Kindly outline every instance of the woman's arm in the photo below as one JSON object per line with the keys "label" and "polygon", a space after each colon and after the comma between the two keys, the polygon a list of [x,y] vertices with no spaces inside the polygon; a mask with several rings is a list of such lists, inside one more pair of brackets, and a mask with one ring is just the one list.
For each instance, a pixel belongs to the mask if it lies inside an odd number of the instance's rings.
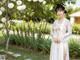
{"label": "woman's arm", "polygon": [[54,24],[52,24],[51,30],[50,34],[53,39],[53,34],[54,28],[53,30]]}
{"label": "woman's arm", "polygon": [[54,30],[56,25],[56,20],[52,25],[51,32],[50,33],[52,40],[51,38],[52,42],[58,43],[59,38],[55,36],[56,31]]}
{"label": "woman's arm", "polygon": [[72,27],[70,22],[68,21],[66,24],[66,33],[62,36],[64,37],[62,37],[64,41],[72,34]]}

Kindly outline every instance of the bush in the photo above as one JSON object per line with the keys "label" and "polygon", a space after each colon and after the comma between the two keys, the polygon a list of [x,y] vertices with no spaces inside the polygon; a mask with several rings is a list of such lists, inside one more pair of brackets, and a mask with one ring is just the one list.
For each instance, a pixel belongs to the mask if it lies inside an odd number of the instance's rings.
{"label": "bush", "polygon": [[[9,43],[13,45],[21,46],[22,47],[30,49],[34,51],[37,51],[45,53],[49,53],[51,41],[49,37],[47,38],[45,38],[42,34],[38,33],[37,32],[37,36],[36,38],[34,33],[33,36],[31,33],[31,36],[26,36],[28,35],[25,36],[21,34],[14,34],[16,33],[12,34],[9,35],[10,41]],[[7,38],[6,34],[5,37]]]}
{"label": "bush", "polygon": [[72,28],[73,35],[74,34],[80,34],[80,24],[74,24]]}
{"label": "bush", "polygon": [[79,43],[76,39],[72,38],[71,38],[69,42],[69,47],[70,51],[69,49],[70,57],[73,58],[80,58],[80,41]]}
{"label": "bush", "polygon": [[[48,23],[43,21],[39,22],[33,22],[31,19],[30,22],[21,21],[23,22],[21,23],[10,22],[10,26],[9,29],[12,30],[17,30],[17,29],[21,30],[25,32],[26,31],[38,33],[36,32],[40,32],[44,34],[49,34],[51,29],[51,24]],[[75,34],[80,34],[80,24],[74,24],[72,27],[72,33]]]}
{"label": "bush", "polygon": [[24,32],[26,31],[29,32],[27,31],[32,32],[36,32],[34,33],[40,32],[44,34],[49,34],[50,32],[51,24],[50,24],[46,22],[40,21],[42,22],[33,22],[31,19],[30,22],[20,21],[19,22],[21,23],[18,23],[18,20],[17,22],[13,21],[10,21],[10,24],[9,29],[12,30],[20,30]]}
{"label": "bush", "polygon": [[[25,37],[23,34],[15,34],[15,33],[10,35],[10,44],[16,45],[26,48],[30,49],[34,51],[37,51],[45,53],[49,53],[50,52],[51,40],[48,36],[48,38],[43,37],[45,36],[39,32],[38,34],[37,32],[37,37],[35,37],[35,33],[32,33],[31,36],[26,35]],[[73,58],[79,58],[80,56],[80,44],[76,39],[72,38],[71,38],[69,42],[69,49],[70,57]],[[5,37],[7,37],[6,34]]]}

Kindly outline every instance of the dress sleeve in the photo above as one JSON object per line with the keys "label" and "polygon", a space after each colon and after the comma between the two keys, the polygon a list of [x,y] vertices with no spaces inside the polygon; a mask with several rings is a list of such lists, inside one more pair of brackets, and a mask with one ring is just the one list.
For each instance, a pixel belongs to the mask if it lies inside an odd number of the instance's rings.
{"label": "dress sleeve", "polygon": [[51,27],[51,31],[50,34],[52,38],[53,38],[55,34],[54,35],[55,30],[55,27],[57,23],[57,20],[55,20]]}
{"label": "dress sleeve", "polygon": [[66,32],[63,37],[64,42],[72,33],[72,27],[70,22],[68,21],[66,24]]}
{"label": "dress sleeve", "polygon": [[54,28],[54,24],[53,22],[51,29],[51,33],[50,31],[51,38],[53,38]]}
{"label": "dress sleeve", "polygon": [[52,25],[50,34],[51,38],[52,42],[53,41],[54,33],[54,28],[56,24],[55,21]]}

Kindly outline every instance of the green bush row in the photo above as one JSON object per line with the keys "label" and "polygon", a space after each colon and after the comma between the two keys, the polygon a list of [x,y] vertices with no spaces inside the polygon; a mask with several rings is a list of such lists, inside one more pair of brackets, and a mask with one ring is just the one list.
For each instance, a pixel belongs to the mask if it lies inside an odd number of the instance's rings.
{"label": "green bush row", "polygon": [[74,24],[72,27],[72,33],[75,34],[80,34],[80,24]]}
{"label": "green bush row", "polygon": [[13,22],[15,21],[10,21],[10,23],[8,27],[9,30],[11,30],[15,31],[20,30],[24,32],[29,32],[27,31],[32,32],[33,32],[37,33],[38,31],[44,34],[49,34],[50,32],[51,24],[48,23],[43,21],[39,22],[33,22],[31,19],[29,22],[21,21],[21,23]]}
{"label": "green bush row", "polygon": [[74,59],[79,58],[80,58],[80,41],[79,41],[76,39],[75,38],[71,38],[69,42],[69,51],[71,59],[72,58],[76,58]]}
{"label": "green bush row", "polygon": [[[48,23],[43,21],[41,22],[33,22],[31,19],[29,23],[28,21],[27,23],[24,21],[21,22],[23,23],[17,23],[11,22],[9,28],[11,30],[15,30],[28,31],[29,30],[31,32],[35,32],[35,33],[39,31],[40,32],[44,34],[49,34],[50,32],[51,26],[52,25]],[[75,34],[80,34],[80,24],[76,24],[72,25],[72,33]]]}
{"label": "green bush row", "polygon": [[[10,42],[8,42],[12,45],[16,45],[19,46],[30,49],[30,50],[37,51],[45,53],[49,53],[49,50],[51,42],[49,38],[46,39],[42,38],[36,38],[29,36],[23,37],[25,36],[15,35],[10,35]],[[7,38],[6,34],[5,37]]]}
{"label": "green bush row", "polygon": [[[14,21],[10,21],[10,23],[8,23],[8,27],[6,27],[10,30],[15,31],[21,30],[19,31],[28,32],[36,32],[34,33],[40,32],[44,34],[50,34],[51,26],[51,24],[47,22],[43,21],[39,22],[33,22],[31,19],[29,22],[21,21],[16,20],[16,23],[15,21],[14,19]],[[75,34],[80,34],[80,24],[76,24],[72,25],[72,33]],[[4,28],[4,27],[3,26],[3,28]],[[1,27],[1,29],[2,29],[2,28]]]}
{"label": "green bush row", "polygon": [[[48,38],[47,39],[39,34],[37,36],[39,37],[35,38],[34,36],[29,36],[17,35],[13,34],[11,35],[10,36],[10,44],[16,45],[19,46],[30,49],[34,51],[37,51],[45,53],[50,53],[51,40],[50,37]],[[71,58],[75,58],[75,59],[80,57],[80,42],[73,38],[72,37],[69,41],[69,53]],[[5,37],[7,37],[6,34]]]}

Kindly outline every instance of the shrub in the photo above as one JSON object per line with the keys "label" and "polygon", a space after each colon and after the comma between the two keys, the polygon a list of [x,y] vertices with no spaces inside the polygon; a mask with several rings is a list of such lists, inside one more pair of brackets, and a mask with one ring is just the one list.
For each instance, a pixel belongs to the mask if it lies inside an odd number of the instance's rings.
{"label": "shrub", "polygon": [[[32,36],[25,36],[12,34],[11,36],[10,34],[10,44],[11,44],[24,47],[25,48],[31,49],[32,50],[39,51],[45,53],[49,53],[50,45],[51,43],[50,38],[46,38],[48,39],[42,37],[36,38]],[[7,37],[6,34],[5,37]]]}
{"label": "shrub", "polygon": [[[29,32],[33,32],[37,33],[38,31],[44,34],[49,34],[50,32],[51,24],[50,24],[46,22],[40,21],[42,22],[33,22],[31,19],[30,22],[20,21],[16,21],[16,23],[14,19],[13,21],[10,21],[10,24],[9,29],[12,30],[17,30],[18,29],[25,32],[25,31]],[[18,24],[18,22],[19,22],[19,23]]]}
{"label": "shrub", "polygon": [[76,39],[72,38],[71,38],[69,42],[69,47],[70,51],[69,49],[70,57],[73,58],[79,58],[80,56],[80,44]]}
{"label": "shrub", "polygon": [[74,24],[72,28],[73,35],[74,34],[80,34],[80,24]]}

